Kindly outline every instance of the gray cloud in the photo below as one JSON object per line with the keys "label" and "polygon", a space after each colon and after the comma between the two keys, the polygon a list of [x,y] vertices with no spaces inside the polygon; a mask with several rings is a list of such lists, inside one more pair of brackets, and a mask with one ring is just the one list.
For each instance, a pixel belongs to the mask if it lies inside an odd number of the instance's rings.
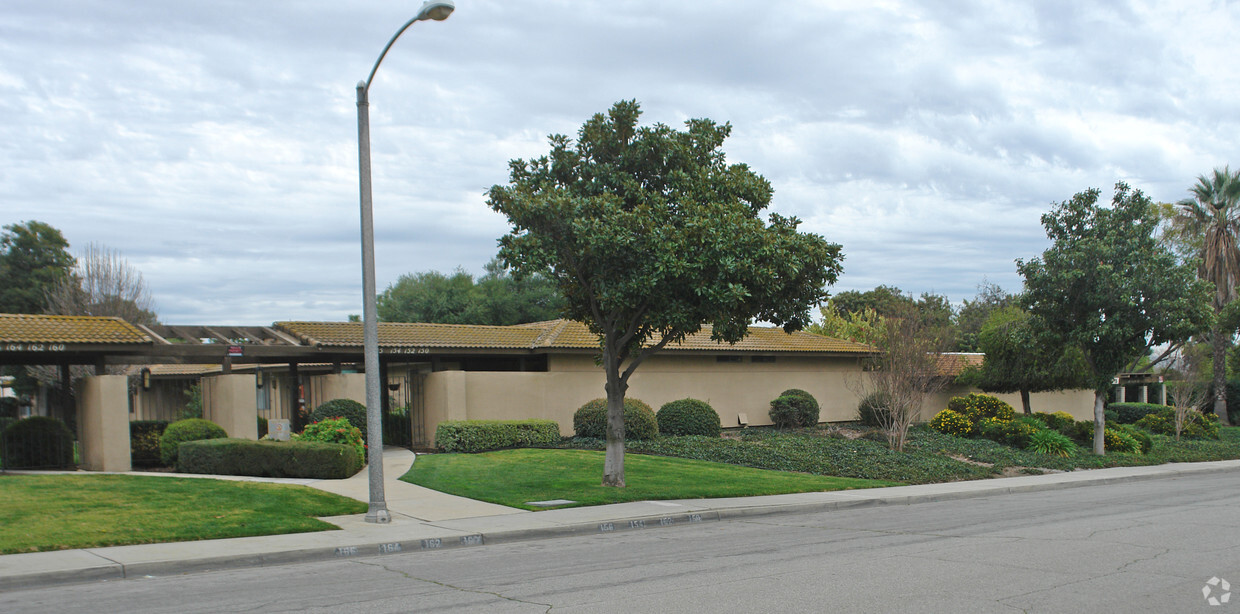
{"label": "gray cloud", "polygon": [[[1020,283],[1012,260],[1036,256],[1046,245],[1038,215],[1076,192],[1125,180],[1163,201],[1182,198],[1197,175],[1236,159],[1237,9],[1227,3],[1055,2],[727,3],[621,3],[464,1],[445,23],[417,24],[394,46],[370,90],[379,286],[408,271],[465,269],[480,273],[507,224],[484,205],[484,190],[507,179],[507,160],[545,154],[547,133],[574,134],[584,120],[622,98],[642,101],[646,121],[672,124],[703,116],[734,125],[727,156],[764,174],[776,187],[773,210],[802,217],[805,228],[843,244],[847,259],[837,291],[885,284],[969,299],[984,278],[1015,291]],[[7,3],[0,24],[0,223],[39,219],[61,228],[75,247],[98,241],[121,251],[147,276],[164,321],[260,324],[282,319],[341,319],[360,310],[354,83],[365,77],[383,44],[409,16],[410,6],[373,2],[17,1]]]}

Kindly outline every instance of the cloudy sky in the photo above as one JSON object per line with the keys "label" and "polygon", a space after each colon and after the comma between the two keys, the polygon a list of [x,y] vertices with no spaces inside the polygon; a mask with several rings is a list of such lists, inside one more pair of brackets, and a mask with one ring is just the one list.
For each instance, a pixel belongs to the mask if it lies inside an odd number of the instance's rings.
{"label": "cloudy sky", "polygon": [[[486,188],[507,181],[507,160],[545,154],[548,133],[574,134],[583,121],[620,99],[638,99],[646,122],[679,125],[689,117],[706,117],[734,125],[725,149],[731,162],[746,162],[775,185],[772,211],[800,217],[806,229],[843,245],[845,272],[834,291],[892,285],[914,293],[936,292],[956,301],[972,297],[983,280],[1019,290],[1014,259],[1036,257],[1047,245],[1038,216],[1080,190],[1125,181],[1162,201],[1179,200],[1200,173],[1239,161],[1240,7],[1223,2],[937,1],[618,2],[461,0],[448,21],[416,23],[393,47],[370,89],[378,288],[407,272],[462,268],[479,274],[508,225],[484,204]],[[119,251],[145,275],[164,323],[264,324],[283,319],[340,320],[361,310],[355,90],[392,34],[418,10],[419,0],[6,1],[0,11],[0,224],[41,220],[61,229],[75,249],[96,241]]]}

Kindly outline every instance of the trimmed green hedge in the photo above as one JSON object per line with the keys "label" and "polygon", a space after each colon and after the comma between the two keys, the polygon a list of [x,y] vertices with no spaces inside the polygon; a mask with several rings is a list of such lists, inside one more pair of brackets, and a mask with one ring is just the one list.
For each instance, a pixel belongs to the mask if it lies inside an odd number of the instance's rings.
{"label": "trimmed green hedge", "polygon": [[538,419],[501,421],[489,420],[446,421],[438,425],[435,436],[435,444],[446,452],[460,452],[471,453],[506,448],[546,446],[556,444],[560,439],[559,425],[554,421]]}
{"label": "trimmed green hedge", "polygon": [[292,478],[344,479],[355,474],[363,467],[363,461],[351,446],[330,443],[303,441],[258,441],[234,438],[223,438],[186,442],[180,445],[176,469],[185,473]]}
{"label": "trimmed green hedge", "polygon": [[1115,422],[1122,424],[1133,424],[1147,415],[1155,413],[1167,408],[1168,406],[1148,403],[1127,403],[1113,403],[1109,404],[1108,409],[1116,412],[1116,418]]}
{"label": "trimmed green hedge", "polygon": [[183,442],[212,439],[224,438],[228,436],[223,428],[210,421],[199,418],[190,418],[171,423],[164,429],[160,442],[160,450],[161,462],[166,466],[177,466],[179,446]]}

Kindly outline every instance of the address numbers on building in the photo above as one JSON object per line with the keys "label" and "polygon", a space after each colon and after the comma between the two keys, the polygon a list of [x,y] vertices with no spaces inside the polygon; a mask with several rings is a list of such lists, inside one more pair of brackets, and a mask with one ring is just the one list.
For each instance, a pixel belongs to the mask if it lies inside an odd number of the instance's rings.
{"label": "address numbers on building", "polygon": [[10,343],[2,346],[4,351],[13,352],[62,352],[66,350],[66,344],[16,344]]}

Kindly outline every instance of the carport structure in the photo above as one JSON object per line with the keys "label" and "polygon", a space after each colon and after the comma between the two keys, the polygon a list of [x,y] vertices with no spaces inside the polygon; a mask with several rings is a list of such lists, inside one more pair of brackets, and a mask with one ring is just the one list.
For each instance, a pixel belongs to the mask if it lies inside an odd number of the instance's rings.
{"label": "carport structure", "polygon": [[[57,408],[65,416],[76,413],[83,469],[122,472],[130,469],[128,377],[108,374],[109,366],[160,364],[221,364],[223,374],[215,376],[220,393],[238,398],[239,403],[223,403],[224,410],[211,417],[233,436],[257,438],[253,404],[253,375],[233,375],[231,366],[242,364],[286,364],[295,379],[299,362],[336,363],[360,360],[359,348],[324,347],[303,342],[272,327],[136,325],[114,317],[0,314],[0,365],[46,365],[58,367],[62,390],[70,390],[72,365],[93,366],[94,374],[84,378],[74,400],[66,394],[64,400],[74,405]],[[286,390],[296,407],[298,391],[295,385]]]}

